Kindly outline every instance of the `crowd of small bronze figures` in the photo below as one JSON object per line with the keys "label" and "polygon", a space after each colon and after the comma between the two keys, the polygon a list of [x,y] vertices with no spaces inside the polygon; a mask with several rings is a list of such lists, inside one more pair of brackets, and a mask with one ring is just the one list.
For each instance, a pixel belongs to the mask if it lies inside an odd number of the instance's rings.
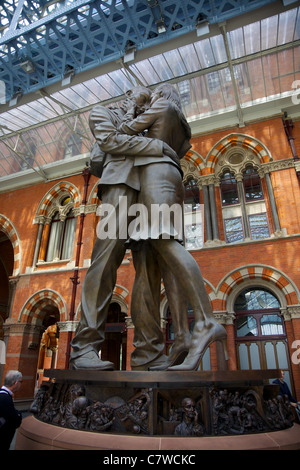
{"label": "crowd of small bronze figures", "polygon": [[[209,389],[208,400],[204,404],[203,394],[199,393],[199,400],[187,397],[180,401],[177,406],[169,401],[167,404],[168,416],[157,416],[158,433],[179,436],[223,435],[242,434],[284,429],[292,426],[295,418],[287,397],[278,396],[261,400],[256,391],[250,389],[245,391],[221,389],[213,387]],[[31,407],[31,412],[40,420],[47,423],[67,428],[97,432],[103,432],[141,434],[147,435],[151,434],[149,423],[150,409],[153,396],[150,389],[142,389],[133,395],[128,401],[118,396],[113,396],[104,401],[90,400],[86,395],[85,387],[81,385],[59,384],[53,383],[49,385],[43,385],[39,390]],[[209,422],[205,416],[204,407],[209,401]]]}

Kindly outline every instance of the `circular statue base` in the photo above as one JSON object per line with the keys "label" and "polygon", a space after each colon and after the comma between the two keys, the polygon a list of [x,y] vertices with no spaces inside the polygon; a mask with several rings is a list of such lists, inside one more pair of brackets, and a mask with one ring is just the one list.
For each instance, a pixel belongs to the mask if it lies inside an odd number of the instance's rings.
{"label": "circular statue base", "polygon": [[44,372],[50,380],[42,384],[31,407],[32,416],[25,419],[17,433],[15,449],[62,449],[145,450],[249,449],[300,449],[300,427],[295,421],[295,416],[287,398],[278,395],[279,386],[270,384],[270,380],[279,376],[279,370],[253,371],[132,372],[128,371],[74,371],[53,369]]}
{"label": "circular statue base", "polygon": [[25,418],[17,433],[15,450],[95,450],[122,451],[132,450],[136,451],[145,450],[161,451],[200,450],[300,450],[300,424],[295,424],[290,428],[284,430],[266,433],[242,435],[191,438],[166,436],[119,435],[64,429],[39,421],[33,415]]}

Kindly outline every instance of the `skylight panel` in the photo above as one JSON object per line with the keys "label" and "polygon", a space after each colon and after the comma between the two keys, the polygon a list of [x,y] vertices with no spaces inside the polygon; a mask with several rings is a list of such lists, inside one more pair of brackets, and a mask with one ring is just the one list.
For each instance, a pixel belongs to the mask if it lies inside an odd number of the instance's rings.
{"label": "skylight panel", "polygon": [[[160,81],[160,76],[159,78],[158,72],[159,72],[156,67],[152,65],[152,60],[145,59],[145,60],[139,62],[135,64],[130,65],[130,70],[132,70],[134,74],[138,77],[141,83],[145,84],[145,86],[154,84]],[[156,62],[157,67],[160,68],[159,64],[157,64],[154,57],[154,62]],[[163,56],[155,56],[160,58]],[[161,60],[157,61],[161,63]]]}
{"label": "skylight panel", "polygon": [[293,41],[295,30],[297,15],[297,9],[292,9],[294,10],[289,10],[279,15],[278,40],[278,45],[286,44],[287,43]]}
{"label": "skylight panel", "polygon": [[261,23],[261,46],[262,50],[265,50],[271,48],[276,47],[277,43],[278,29],[278,15],[276,15],[262,20]]}
{"label": "skylight panel", "polygon": [[159,79],[158,81],[162,81],[167,80],[173,78],[173,74],[165,58],[162,54],[155,56],[151,58],[149,58],[149,60],[155,72],[154,73],[158,75]]}
{"label": "skylight panel", "polygon": [[216,64],[216,62],[211,43],[209,39],[210,38],[207,38],[202,40],[195,43],[195,49],[196,49],[200,64],[202,69],[210,67]]}
{"label": "skylight panel", "polygon": [[260,51],[261,49],[261,42],[260,25],[260,21],[253,23],[244,27],[243,30],[244,30],[245,50],[246,54],[252,54]]}
{"label": "skylight panel", "polygon": [[163,55],[165,58],[174,76],[174,77],[179,76],[181,76],[187,73],[187,70],[183,61],[177,49],[170,51],[164,53]]}

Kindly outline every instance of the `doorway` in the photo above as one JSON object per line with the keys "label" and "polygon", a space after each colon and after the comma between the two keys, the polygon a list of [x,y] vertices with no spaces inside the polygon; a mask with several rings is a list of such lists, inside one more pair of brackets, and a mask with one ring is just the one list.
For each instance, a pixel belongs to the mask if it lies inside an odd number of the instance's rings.
{"label": "doorway", "polygon": [[289,353],[284,321],[280,309],[280,304],[276,296],[270,291],[264,288],[256,287],[243,290],[238,296],[234,305],[234,310],[236,315],[235,326],[236,349],[237,353],[238,369],[242,370],[281,369],[285,371],[285,380],[288,384],[291,390],[293,390],[291,371],[289,359]]}
{"label": "doorway", "polygon": [[112,302],[109,307],[108,315],[105,330],[105,340],[101,349],[101,360],[108,360],[114,363],[116,370],[126,370],[127,335],[126,330],[126,321],[125,323],[126,314],[121,310],[121,306],[116,302]]}

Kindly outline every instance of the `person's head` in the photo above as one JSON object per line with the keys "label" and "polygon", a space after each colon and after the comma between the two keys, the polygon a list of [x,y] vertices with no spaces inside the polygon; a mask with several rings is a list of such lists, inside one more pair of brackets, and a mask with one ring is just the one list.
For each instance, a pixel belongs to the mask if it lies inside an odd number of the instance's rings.
{"label": "person's head", "polygon": [[181,110],[181,105],[180,96],[177,90],[174,86],[167,83],[166,84],[162,84],[155,88],[155,89],[152,94],[151,103],[152,105],[157,99],[161,98],[164,98],[172,102]]}
{"label": "person's head", "polygon": [[148,103],[149,105],[150,103],[151,95],[151,91],[147,88],[143,86],[136,86],[126,92],[126,96],[132,101],[137,105],[135,106],[141,107]]}
{"label": "person's head", "polygon": [[18,391],[20,389],[22,381],[22,373],[16,370],[11,370],[7,372],[7,373],[4,380],[4,386],[5,386],[11,390],[14,393]]}
{"label": "person's head", "polygon": [[280,379],[283,380],[284,380],[285,372],[282,370],[280,370]]}
{"label": "person's head", "polygon": [[193,419],[195,415],[195,403],[193,399],[189,398],[184,398],[182,401],[182,407],[184,411],[184,414],[186,418]]}

